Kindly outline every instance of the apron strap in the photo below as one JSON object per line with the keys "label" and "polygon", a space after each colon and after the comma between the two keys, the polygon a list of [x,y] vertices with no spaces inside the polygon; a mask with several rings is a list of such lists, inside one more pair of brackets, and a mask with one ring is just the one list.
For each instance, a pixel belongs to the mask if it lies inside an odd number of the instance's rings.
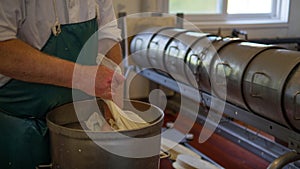
{"label": "apron strap", "polygon": [[56,36],[58,36],[61,32],[61,26],[60,24],[58,15],[57,10],[56,0],[52,0],[53,4],[54,11],[55,17],[55,22],[52,28],[52,33]]}
{"label": "apron strap", "polygon": [[96,0],[95,1],[95,9],[96,7],[95,11],[96,9],[95,14],[96,12],[95,16],[96,14],[96,18],[98,22],[99,24],[100,22],[100,9],[99,5]]}

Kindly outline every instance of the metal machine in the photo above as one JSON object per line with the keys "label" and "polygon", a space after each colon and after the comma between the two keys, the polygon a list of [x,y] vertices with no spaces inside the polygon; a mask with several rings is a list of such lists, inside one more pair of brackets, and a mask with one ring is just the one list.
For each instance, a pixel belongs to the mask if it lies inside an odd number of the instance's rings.
{"label": "metal machine", "polygon": [[[194,31],[170,27],[154,27],[138,33],[133,39],[130,44],[131,56],[133,60],[137,65],[136,67],[141,75],[159,84],[166,86],[192,100],[196,100],[196,105],[199,100],[195,99],[194,93],[201,92],[201,102],[203,102],[212,109],[209,104],[213,98],[219,98],[225,101],[224,114],[228,117],[239,120],[248,124],[279,139],[287,142],[289,146],[283,146],[275,142],[270,142],[266,145],[264,138],[260,137],[256,137],[255,133],[247,132],[247,136],[243,135],[245,129],[233,123],[219,124],[217,131],[229,139],[270,162],[269,168],[280,168],[288,164],[288,168],[298,168],[296,163],[291,163],[300,159],[300,112],[300,53],[296,51],[287,50],[277,46],[251,43],[239,38],[224,38],[216,35]],[[200,112],[198,121],[204,121],[203,117]],[[249,140],[249,135],[252,135],[257,139]],[[181,90],[177,85],[181,84]]]}

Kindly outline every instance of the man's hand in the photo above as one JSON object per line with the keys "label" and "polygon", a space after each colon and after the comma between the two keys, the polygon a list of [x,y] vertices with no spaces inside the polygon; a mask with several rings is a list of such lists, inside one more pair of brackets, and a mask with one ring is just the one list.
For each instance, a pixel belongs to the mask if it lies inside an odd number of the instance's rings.
{"label": "man's hand", "polygon": [[81,90],[90,95],[100,97],[100,98],[112,100],[114,98],[118,88],[123,85],[123,83],[125,79],[122,75],[116,72],[115,71],[104,66],[84,66],[80,65],[75,67],[73,81],[73,87]]}

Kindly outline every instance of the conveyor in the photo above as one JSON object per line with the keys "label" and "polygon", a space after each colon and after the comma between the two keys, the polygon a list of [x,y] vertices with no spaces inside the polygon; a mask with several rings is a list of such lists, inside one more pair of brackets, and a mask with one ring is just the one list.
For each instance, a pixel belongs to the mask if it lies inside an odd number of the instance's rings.
{"label": "conveyor", "polygon": [[[251,43],[239,38],[227,38],[207,33],[170,27],[155,27],[143,31],[137,34],[130,43],[131,57],[136,65],[130,68],[154,82],[167,87],[189,100],[191,105],[182,104],[182,110],[192,114],[196,112],[189,109],[196,106],[205,105],[202,111],[197,112],[197,122],[207,125],[215,126],[215,131],[227,138],[270,162],[269,168],[281,168],[287,164],[289,168],[297,168],[295,161],[299,160],[300,144],[300,53],[272,45],[266,45],[255,43]],[[235,123],[233,119],[241,121],[259,130],[287,143],[288,145],[280,144],[248,129],[248,128]]]}

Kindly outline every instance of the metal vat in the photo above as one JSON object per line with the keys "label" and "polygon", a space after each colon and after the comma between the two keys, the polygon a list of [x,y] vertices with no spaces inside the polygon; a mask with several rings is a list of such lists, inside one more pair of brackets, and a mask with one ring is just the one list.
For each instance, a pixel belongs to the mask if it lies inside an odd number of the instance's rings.
{"label": "metal vat", "polygon": [[[101,109],[102,100],[98,100],[96,106],[94,100],[88,100],[71,103],[61,106],[48,113],[47,118],[47,122],[50,132],[50,136],[52,159],[53,169],[63,168],[64,169],[92,169],[101,168],[118,169],[122,168],[141,169],[158,169],[159,167],[160,138],[161,128],[163,121],[163,112],[155,106],[145,103],[137,101],[124,101],[124,110],[131,110],[151,124],[148,126],[140,129],[114,132],[100,132],[84,131],[81,127],[80,123],[87,119],[94,112],[99,112],[99,104]],[[75,111],[74,106],[77,107],[76,112]]]}

